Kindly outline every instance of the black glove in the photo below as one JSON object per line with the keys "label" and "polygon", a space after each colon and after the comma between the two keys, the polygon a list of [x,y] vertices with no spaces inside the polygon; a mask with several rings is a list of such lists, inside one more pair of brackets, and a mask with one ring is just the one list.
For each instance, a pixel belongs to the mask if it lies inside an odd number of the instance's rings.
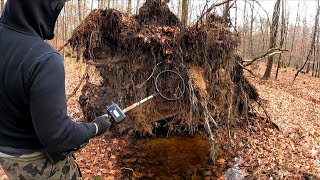
{"label": "black glove", "polygon": [[92,122],[93,123],[96,125],[97,130],[96,131],[96,135],[94,136],[99,136],[103,134],[108,130],[109,130],[110,126],[112,125],[112,121],[110,116],[108,116],[102,115],[104,116],[100,116],[94,119]]}

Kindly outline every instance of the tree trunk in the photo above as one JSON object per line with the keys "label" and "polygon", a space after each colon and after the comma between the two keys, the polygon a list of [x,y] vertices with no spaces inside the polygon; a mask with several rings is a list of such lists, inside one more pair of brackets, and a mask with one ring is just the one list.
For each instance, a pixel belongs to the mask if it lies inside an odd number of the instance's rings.
{"label": "tree trunk", "polygon": [[223,18],[225,22],[228,22],[228,20],[230,17],[230,2],[227,2],[224,7],[223,14]]}
{"label": "tree trunk", "polygon": [[79,18],[79,22],[81,22],[82,21],[84,16],[83,13],[83,9],[82,5],[83,7],[82,0],[78,0],[78,4]]}
{"label": "tree trunk", "polygon": [[106,5],[107,8],[110,8],[110,0],[107,0]]}
{"label": "tree trunk", "polygon": [[290,50],[289,61],[287,66],[290,67],[292,57],[292,53],[295,46],[294,47],[295,43],[295,40],[297,28],[300,26],[300,17],[299,12],[300,14],[299,10],[300,4],[299,2],[297,10],[296,20],[294,28],[294,30],[292,38],[292,42]]}
{"label": "tree trunk", "polygon": [[4,8],[4,0],[0,0],[0,17],[2,13]]}
{"label": "tree trunk", "polygon": [[55,40],[55,48],[58,49],[58,45],[59,33],[59,19],[58,17],[56,24]]}
{"label": "tree trunk", "polygon": [[303,65],[302,66],[296,73],[292,83],[292,85],[299,74],[303,69],[308,62],[311,55],[314,49],[316,37],[318,32],[318,27],[319,19],[320,9],[319,0],[317,0],[317,13],[316,15],[314,29],[313,34],[311,42],[311,46],[306,59]]}
{"label": "tree trunk", "polygon": [[188,22],[188,0],[182,0],[182,15],[181,20],[182,24],[186,26]]}
{"label": "tree trunk", "polygon": [[260,17],[260,32],[262,36],[262,41],[260,49],[261,48],[260,50],[261,52],[264,51],[266,42],[265,41],[266,37],[265,39],[265,34],[268,33],[264,31],[265,28],[264,27],[265,23],[263,19],[263,18]]}
{"label": "tree trunk", "polygon": [[[280,0],[277,0],[274,7],[272,22],[270,33],[270,36],[269,49],[275,48],[276,46],[277,31],[278,29],[280,6]],[[269,56],[268,59],[267,63],[267,67],[263,76],[262,79],[267,80],[270,78],[272,68],[273,64],[273,56]]]}
{"label": "tree trunk", "polygon": [[[63,21],[63,30],[62,34],[63,32],[62,43],[63,41],[62,45],[66,44],[65,43],[65,39],[66,27],[66,9],[64,6],[63,11],[63,17],[62,15]],[[65,58],[65,51],[64,49],[62,53],[63,58]]]}
{"label": "tree trunk", "polygon": [[238,10],[237,4],[237,0],[234,1],[235,14],[235,18],[236,16],[234,24],[234,27],[237,31],[237,22],[238,12],[237,8]]}
{"label": "tree trunk", "polygon": [[132,0],[128,0],[127,9],[127,13],[130,14],[131,14],[132,2]]}
{"label": "tree trunk", "polygon": [[245,59],[246,55],[246,39],[245,41],[246,37],[247,33],[246,34],[247,28],[246,30],[247,24],[247,18],[246,13],[247,1],[244,1],[244,6],[243,21],[243,27],[242,42],[242,55]]}
{"label": "tree trunk", "polygon": [[[316,44],[314,48],[314,59],[312,67],[312,76],[316,77],[317,73],[317,69],[319,56],[319,38],[320,34],[318,31],[316,39]],[[318,28],[319,31],[319,24],[317,24]]]}
{"label": "tree trunk", "polygon": [[139,5],[140,7],[139,2],[140,4],[139,0],[137,0],[136,7],[136,14],[140,13],[139,12]]}
{"label": "tree trunk", "polygon": [[[316,48],[317,46],[316,55],[316,68],[315,77],[319,77],[320,73],[320,56],[319,58],[320,54],[320,43],[319,45],[320,41],[319,43],[320,39],[320,34],[318,31],[317,40],[317,44]],[[319,25],[318,23],[318,30],[320,26]]]}
{"label": "tree trunk", "polygon": [[[279,45],[281,49],[283,49],[286,35],[287,30],[286,26],[287,22],[286,24],[285,13],[286,12],[285,3],[286,3],[285,0],[283,0],[281,5],[282,7],[281,16],[281,20],[280,37],[280,43]],[[282,54],[280,54],[278,59],[277,68],[276,72],[275,79],[277,79],[282,60]]]}
{"label": "tree trunk", "polygon": [[250,58],[253,58],[254,57],[253,50],[254,52],[253,47],[253,32],[254,16],[254,2],[253,0],[251,6],[250,4],[251,10],[251,16],[250,29],[250,33],[249,38],[250,38],[249,42],[250,40],[249,44],[250,52]]}
{"label": "tree trunk", "polygon": [[91,12],[93,9],[94,0],[92,0],[91,3]]}

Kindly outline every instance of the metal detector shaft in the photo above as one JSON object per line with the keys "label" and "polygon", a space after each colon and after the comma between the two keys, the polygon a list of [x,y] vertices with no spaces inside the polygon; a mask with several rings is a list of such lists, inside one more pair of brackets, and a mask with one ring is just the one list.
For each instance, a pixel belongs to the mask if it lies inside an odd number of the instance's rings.
{"label": "metal detector shaft", "polygon": [[155,94],[148,96],[150,97],[145,98],[140,101],[133,104],[129,106],[124,109],[123,108],[123,113],[126,113],[131,110],[137,107],[147,101],[157,96],[158,94],[159,96],[159,93],[155,93]]}

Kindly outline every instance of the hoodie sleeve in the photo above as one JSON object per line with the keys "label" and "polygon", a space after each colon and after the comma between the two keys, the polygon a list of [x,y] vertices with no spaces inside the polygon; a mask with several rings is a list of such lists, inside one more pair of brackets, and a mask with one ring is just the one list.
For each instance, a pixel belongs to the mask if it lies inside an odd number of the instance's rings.
{"label": "hoodie sleeve", "polygon": [[61,56],[55,52],[44,56],[37,60],[32,66],[30,72],[30,89],[29,93],[30,103],[30,110],[34,127],[37,135],[44,148],[49,152],[60,153],[77,148],[81,145],[89,141],[90,138],[94,137],[95,133],[95,127],[93,123],[78,123],[69,118],[67,114],[67,109],[65,87],[65,74],[63,61]]}

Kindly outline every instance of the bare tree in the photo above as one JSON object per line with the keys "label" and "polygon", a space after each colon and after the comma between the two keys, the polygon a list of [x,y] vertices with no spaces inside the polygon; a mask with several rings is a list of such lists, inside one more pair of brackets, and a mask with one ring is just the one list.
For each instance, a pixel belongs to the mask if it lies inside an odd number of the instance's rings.
{"label": "bare tree", "polygon": [[237,21],[238,11],[237,0],[234,1],[235,15],[234,28],[237,29]]}
{"label": "bare tree", "polygon": [[294,31],[292,37],[292,43],[291,45],[289,58],[288,65],[286,66],[290,67],[292,57],[292,53],[295,46],[293,45],[295,45],[295,41],[296,33],[297,30],[300,25],[300,12],[299,10],[300,6],[300,2],[298,5],[297,11],[296,20],[294,28]]}
{"label": "bare tree", "polygon": [[3,12],[4,6],[4,0],[0,0],[0,17],[2,12]]}
{"label": "bare tree", "polygon": [[[316,45],[314,47],[314,59],[312,67],[312,76],[316,77],[317,76],[317,72],[319,60],[319,38],[320,34],[318,31],[316,39]],[[319,31],[319,24],[317,24],[318,28],[317,28]]]}
{"label": "bare tree", "polygon": [[83,8],[82,5],[83,7],[82,0],[78,0],[78,8],[79,14],[78,12],[79,16],[79,22],[81,22],[83,20],[84,16]]}
{"label": "bare tree", "polygon": [[139,0],[137,0],[136,7],[136,12],[134,13],[138,14],[139,10],[139,5],[140,7],[139,2],[140,4]]}
{"label": "bare tree", "polygon": [[132,4],[132,0],[128,0],[127,9],[127,13],[130,14],[131,14]]}
{"label": "bare tree", "polygon": [[294,82],[301,71],[302,71],[309,60],[312,53],[314,49],[316,37],[318,32],[318,28],[319,20],[320,9],[319,0],[317,0],[317,12],[316,16],[315,21],[314,29],[311,42],[311,46],[306,59],[303,65],[302,66],[296,73],[292,83],[294,83]]}
{"label": "bare tree", "polygon": [[[320,41],[319,43],[320,39],[320,34],[318,31],[317,40],[317,44],[316,48],[317,47],[316,53],[316,57],[317,61],[316,59],[315,77],[320,77],[320,56],[319,58],[320,54]],[[318,30],[320,26],[318,23]]]}
{"label": "bare tree", "polygon": [[183,25],[186,25],[188,21],[188,0],[182,0],[182,12],[181,21]]}
{"label": "bare tree", "polygon": [[[270,37],[269,48],[271,49],[276,47],[276,42],[278,26],[280,13],[280,0],[277,0],[274,7],[273,14],[272,23],[270,33]],[[269,58],[268,56],[267,67],[263,76],[262,79],[267,80],[270,78],[272,68],[273,64],[273,56],[270,56]]]}
{"label": "bare tree", "polygon": [[249,40],[250,38],[249,42],[250,56],[250,58],[253,58],[254,57],[253,52],[253,32],[254,16],[254,1],[250,4],[251,10],[251,19],[250,23]]}
{"label": "bare tree", "polygon": [[245,41],[246,37],[245,39],[247,32],[246,34],[247,18],[246,14],[247,6],[247,1],[244,1],[244,5],[243,20],[243,26],[242,41],[242,54],[245,58],[246,54],[246,39]]}
{"label": "bare tree", "polygon": [[227,22],[230,17],[230,2],[228,2],[224,5],[223,14],[224,15],[222,15],[225,22]]}
{"label": "bare tree", "polygon": [[[281,49],[283,49],[286,35],[287,31],[285,15],[286,10],[285,5],[285,0],[283,0],[281,5],[282,9],[281,14],[281,20],[280,37],[280,43],[279,45]],[[278,58],[278,60],[276,72],[275,79],[277,79],[279,71],[281,64],[282,58],[282,54],[280,54]]]}
{"label": "bare tree", "polygon": [[107,8],[110,8],[110,0],[107,0]]}

